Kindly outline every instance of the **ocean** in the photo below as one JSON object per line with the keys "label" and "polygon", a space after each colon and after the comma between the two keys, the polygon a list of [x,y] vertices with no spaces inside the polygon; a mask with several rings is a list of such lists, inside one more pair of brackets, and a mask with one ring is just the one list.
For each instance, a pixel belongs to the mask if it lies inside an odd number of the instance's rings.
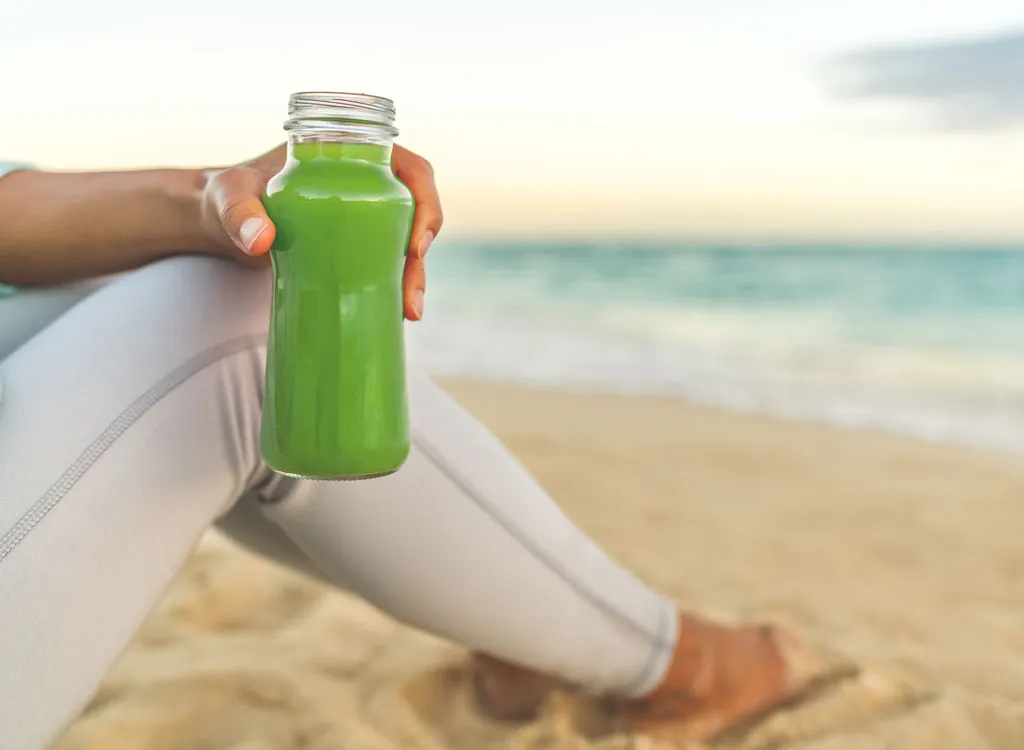
{"label": "ocean", "polygon": [[1024,251],[988,248],[758,246],[748,247],[618,241],[529,242],[448,240],[435,243],[428,260],[428,290],[425,322],[408,328],[410,356],[432,374],[464,376],[586,391],[672,395],[701,404],[1007,450],[1024,452]]}

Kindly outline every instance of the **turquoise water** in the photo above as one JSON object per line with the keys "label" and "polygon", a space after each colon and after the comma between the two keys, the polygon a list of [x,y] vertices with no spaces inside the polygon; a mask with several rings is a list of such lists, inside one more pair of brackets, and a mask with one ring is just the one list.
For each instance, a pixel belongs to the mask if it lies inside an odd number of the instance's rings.
{"label": "turquoise water", "polygon": [[410,334],[412,352],[427,368],[439,374],[484,377],[541,385],[606,391],[673,394],[702,403],[1017,450],[1024,449],[1024,251],[977,248],[947,249],[864,247],[725,247],[632,243],[462,242],[438,243],[429,260],[428,319]]}

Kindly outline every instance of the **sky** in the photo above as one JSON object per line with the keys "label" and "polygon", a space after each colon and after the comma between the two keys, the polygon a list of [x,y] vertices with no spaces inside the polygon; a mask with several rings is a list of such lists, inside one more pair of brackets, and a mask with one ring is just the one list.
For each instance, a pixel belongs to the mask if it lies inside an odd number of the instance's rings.
{"label": "sky", "polygon": [[1018,0],[860,0],[856,3],[809,0],[543,0],[501,3],[466,0],[274,3],[186,0],[156,4],[124,1],[7,3],[0,16],[0,159],[28,161],[54,170],[217,165],[248,159],[280,142],[288,95],[299,90],[365,91],[395,99],[402,143],[432,160],[438,176],[450,233],[468,235],[642,235],[730,241],[834,241],[1024,242],[1024,93],[1024,9]]}

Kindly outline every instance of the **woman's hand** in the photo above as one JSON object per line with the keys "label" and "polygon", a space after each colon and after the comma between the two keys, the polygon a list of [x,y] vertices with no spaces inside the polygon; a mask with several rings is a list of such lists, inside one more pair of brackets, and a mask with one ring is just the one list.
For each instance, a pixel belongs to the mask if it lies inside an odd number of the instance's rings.
{"label": "woman's hand", "polygon": [[[208,171],[201,203],[201,221],[203,229],[211,241],[210,251],[233,258],[247,265],[263,267],[270,263],[267,254],[274,240],[275,229],[262,204],[261,199],[268,180],[282,168],[285,158],[285,147],[281,146],[253,160],[230,168]],[[412,192],[415,204],[415,216],[403,276],[405,318],[416,321],[422,318],[425,287],[425,255],[442,226],[443,216],[432,167],[425,159],[399,146],[393,148],[392,167],[395,174]]]}

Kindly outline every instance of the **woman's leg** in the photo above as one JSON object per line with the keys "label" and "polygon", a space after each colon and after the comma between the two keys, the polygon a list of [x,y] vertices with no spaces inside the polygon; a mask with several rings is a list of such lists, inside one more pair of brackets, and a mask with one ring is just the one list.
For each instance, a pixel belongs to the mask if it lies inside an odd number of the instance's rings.
{"label": "woman's leg", "polygon": [[268,291],[268,276],[207,258],[169,260],[122,278],[82,302],[0,363],[6,394],[0,402],[0,704],[5,744],[15,750],[41,748],[82,705],[209,524],[239,501],[261,505],[272,522],[330,579],[343,583],[399,619],[592,690],[639,697],[655,687],[664,675],[689,675],[700,653],[691,634],[677,642],[671,605],[617,566],[572,525],[493,437],[422,377],[410,379],[415,448],[406,466],[391,478],[359,483],[298,482],[275,476],[259,461],[258,435]]}
{"label": "woman's leg", "polygon": [[[0,407],[0,670],[0,721],[10,748],[41,748],[81,706],[150,610],[205,528],[243,496],[263,497],[272,519],[328,573],[404,621],[601,690],[635,690],[664,670],[672,642],[671,605],[609,562],[555,507],[495,440],[425,380],[413,379],[412,398],[418,436],[416,451],[405,468],[392,479],[354,484],[285,481],[267,471],[258,457],[258,434],[267,302],[267,275],[208,259],[169,260],[118,280],[82,301],[0,363],[4,392]],[[326,522],[338,532],[324,537],[312,529]],[[501,495],[488,499],[468,482]]]}

